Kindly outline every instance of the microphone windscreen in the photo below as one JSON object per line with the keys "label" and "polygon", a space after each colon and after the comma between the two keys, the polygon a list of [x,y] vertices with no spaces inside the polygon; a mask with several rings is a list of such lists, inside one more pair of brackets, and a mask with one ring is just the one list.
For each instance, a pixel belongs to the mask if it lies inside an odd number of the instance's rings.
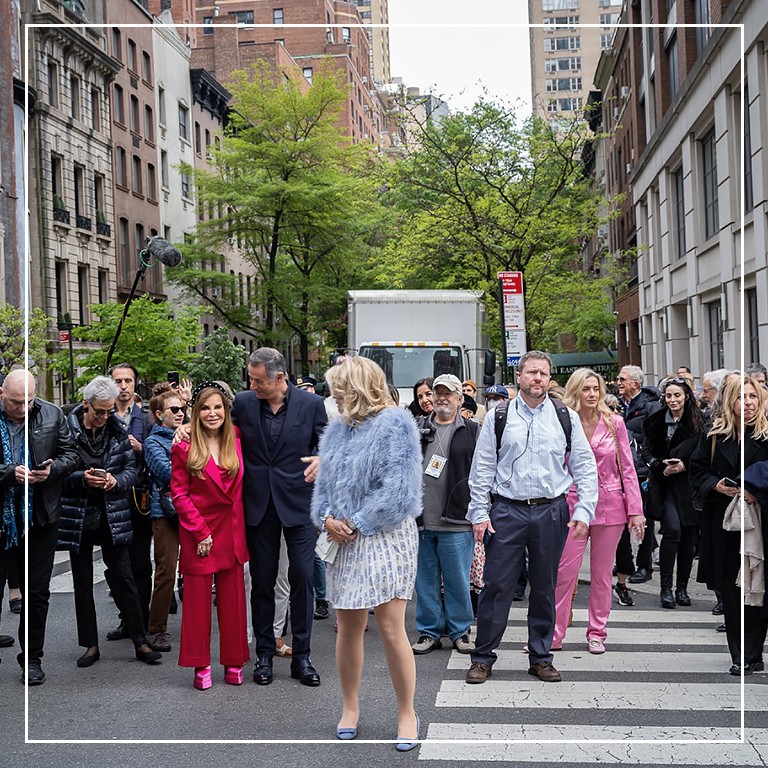
{"label": "microphone windscreen", "polygon": [[166,240],[158,236],[147,237],[147,249],[149,254],[167,266],[172,267],[178,266],[181,262],[182,258],[182,254],[176,247]]}

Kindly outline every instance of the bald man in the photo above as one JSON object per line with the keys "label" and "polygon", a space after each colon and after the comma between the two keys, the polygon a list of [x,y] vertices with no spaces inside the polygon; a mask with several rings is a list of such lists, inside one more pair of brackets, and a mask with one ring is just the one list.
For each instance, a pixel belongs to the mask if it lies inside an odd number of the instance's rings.
{"label": "bald man", "polygon": [[[63,413],[57,406],[35,397],[35,380],[26,370],[10,371],[0,388],[0,504],[2,508],[2,526],[0,530],[0,575],[5,575],[9,551],[15,548],[20,588],[29,613],[29,649],[24,648],[25,614],[22,610],[19,631],[19,642],[22,650],[16,658],[24,671],[26,649],[28,665],[26,681],[30,685],[39,685],[46,681],[41,664],[50,593],[49,588],[57,540],[62,479],[72,472],[79,458]],[[28,581],[25,580],[25,535],[29,541]],[[28,432],[25,431],[25,418],[28,413]],[[25,523],[25,508],[29,510]]]}

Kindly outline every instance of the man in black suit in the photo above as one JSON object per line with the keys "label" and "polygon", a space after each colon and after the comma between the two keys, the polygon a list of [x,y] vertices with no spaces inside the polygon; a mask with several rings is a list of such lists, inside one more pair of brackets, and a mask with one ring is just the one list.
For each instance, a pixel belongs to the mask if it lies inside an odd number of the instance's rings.
{"label": "man in black suit", "polygon": [[318,441],[327,421],[322,399],[297,388],[288,381],[286,359],[275,349],[264,347],[256,350],[249,356],[248,369],[250,391],[237,394],[232,410],[233,419],[241,432],[244,463],[244,496],[247,540],[250,554],[250,570],[253,584],[251,602],[257,657],[253,678],[257,684],[266,685],[273,681],[275,586],[278,570],[281,533],[285,537],[289,561],[290,609],[293,638],[291,676],[307,686],[318,686],[321,680],[310,660],[310,640],[314,607],[313,580],[314,550],[318,532],[310,520],[309,509],[318,462],[317,451]]}

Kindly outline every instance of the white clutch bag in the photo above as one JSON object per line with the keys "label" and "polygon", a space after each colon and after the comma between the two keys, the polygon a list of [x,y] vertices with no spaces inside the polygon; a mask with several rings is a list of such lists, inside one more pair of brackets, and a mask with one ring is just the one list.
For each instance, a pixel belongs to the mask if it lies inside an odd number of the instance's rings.
{"label": "white clutch bag", "polygon": [[326,563],[331,564],[334,562],[339,548],[339,542],[329,540],[326,530],[322,530],[319,535],[316,543],[315,552],[318,557]]}

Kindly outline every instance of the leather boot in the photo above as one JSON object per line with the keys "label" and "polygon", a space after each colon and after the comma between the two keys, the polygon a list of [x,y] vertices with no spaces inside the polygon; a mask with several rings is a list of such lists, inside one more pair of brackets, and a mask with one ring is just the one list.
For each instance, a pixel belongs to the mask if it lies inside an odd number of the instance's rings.
{"label": "leather boot", "polygon": [[660,596],[662,608],[671,609],[676,608],[676,602],[672,590],[672,577],[661,577],[661,583]]}
{"label": "leather boot", "polygon": [[677,605],[686,607],[691,605],[691,600],[687,592],[687,582],[683,583],[679,583],[675,590],[675,600]]}

